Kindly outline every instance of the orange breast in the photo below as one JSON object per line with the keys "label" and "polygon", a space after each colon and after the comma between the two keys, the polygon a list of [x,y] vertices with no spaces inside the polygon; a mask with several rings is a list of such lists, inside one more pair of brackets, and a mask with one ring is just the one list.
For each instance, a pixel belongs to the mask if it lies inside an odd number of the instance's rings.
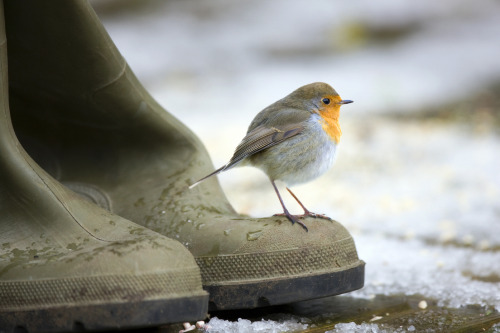
{"label": "orange breast", "polygon": [[325,109],[320,111],[321,120],[321,124],[323,129],[330,137],[335,143],[339,143],[342,133],[339,122],[339,116],[340,106],[335,106],[337,107]]}

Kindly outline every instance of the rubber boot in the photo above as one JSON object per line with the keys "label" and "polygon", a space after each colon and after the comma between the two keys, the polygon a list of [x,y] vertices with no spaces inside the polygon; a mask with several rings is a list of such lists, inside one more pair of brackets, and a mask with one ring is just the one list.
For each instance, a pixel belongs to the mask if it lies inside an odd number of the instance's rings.
{"label": "rubber boot", "polygon": [[193,257],[182,244],[115,215],[83,199],[57,182],[37,165],[22,148],[13,131],[9,111],[7,60],[7,45],[4,32],[3,5],[0,0],[0,76],[0,253],[0,332],[46,332],[141,327],[188,320],[204,319],[208,306],[208,294],[202,289],[200,271]]}
{"label": "rubber boot", "polygon": [[255,219],[238,215],[229,204],[215,177],[189,191],[188,185],[214,170],[205,148],[192,132],[158,105],[140,84],[110,39],[89,4],[78,0],[43,1],[7,1],[6,14],[9,47],[11,96],[14,127],[27,151],[54,177],[76,192],[106,209],[164,235],[181,241],[192,253],[201,269],[203,287],[210,293],[210,309],[253,308],[339,294],[363,287],[365,262],[359,260],[352,237],[340,223],[318,219],[306,220],[309,232],[281,217]]}

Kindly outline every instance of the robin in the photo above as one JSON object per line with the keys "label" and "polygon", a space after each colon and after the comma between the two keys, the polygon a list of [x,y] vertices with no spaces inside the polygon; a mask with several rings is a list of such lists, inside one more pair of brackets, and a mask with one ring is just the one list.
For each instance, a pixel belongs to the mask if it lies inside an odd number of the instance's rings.
{"label": "robin", "polygon": [[[281,203],[284,213],[275,215],[285,216],[293,223],[298,223],[308,232],[307,226],[298,219],[309,217],[331,219],[325,215],[312,213],[306,208],[288,187],[292,185],[309,181],[325,173],[333,165],[336,155],[337,147],[342,133],[339,123],[340,105],[352,103],[352,100],[342,100],[338,94],[329,84],[318,82],[300,87],[287,96],[264,109],[256,115],[249,127],[246,135],[237,147],[230,161],[225,165],[199,180],[190,186],[190,189],[206,179],[221,172],[237,166],[253,166],[259,168],[267,174]],[[276,180],[284,181],[289,192],[304,210],[304,215],[291,215],[285,206],[281,196],[275,183]]]}

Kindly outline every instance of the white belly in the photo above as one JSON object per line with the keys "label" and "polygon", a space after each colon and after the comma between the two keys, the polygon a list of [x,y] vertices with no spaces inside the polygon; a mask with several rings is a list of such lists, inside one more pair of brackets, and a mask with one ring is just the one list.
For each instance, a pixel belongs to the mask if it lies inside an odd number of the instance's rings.
{"label": "white belly", "polygon": [[266,150],[262,152],[253,158],[250,164],[261,169],[273,180],[280,180],[290,185],[306,182],[318,177],[330,169],[335,160],[337,147],[335,143],[322,129],[321,125],[313,118],[302,133]]}

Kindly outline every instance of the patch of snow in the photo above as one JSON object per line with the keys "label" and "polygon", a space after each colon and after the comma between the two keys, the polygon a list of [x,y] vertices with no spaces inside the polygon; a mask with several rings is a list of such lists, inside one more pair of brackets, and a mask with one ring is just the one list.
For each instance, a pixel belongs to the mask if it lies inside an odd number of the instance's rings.
{"label": "patch of snow", "polygon": [[278,322],[271,320],[263,320],[251,322],[250,320],[240,318],[236,321],[223,320],[216,317],[209,320],[207,333],[224,333],[228,332],[249,333],[271,333],[292,332],[308,329],[308,324],[304,324],[296,320],[291,319]]}

